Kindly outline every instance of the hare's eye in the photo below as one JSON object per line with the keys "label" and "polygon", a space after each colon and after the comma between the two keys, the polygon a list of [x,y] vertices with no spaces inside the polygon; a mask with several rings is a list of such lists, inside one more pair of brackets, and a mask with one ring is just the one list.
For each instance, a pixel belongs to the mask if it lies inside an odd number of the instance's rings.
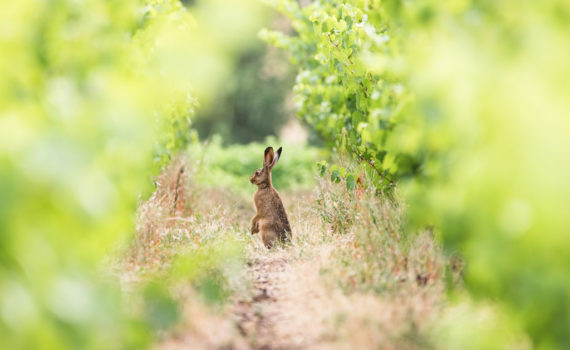
{"label": "hare's eye", "polygon": [[256,175],[259,175],[260,173],[259,169],[257,172],[256,170]]}

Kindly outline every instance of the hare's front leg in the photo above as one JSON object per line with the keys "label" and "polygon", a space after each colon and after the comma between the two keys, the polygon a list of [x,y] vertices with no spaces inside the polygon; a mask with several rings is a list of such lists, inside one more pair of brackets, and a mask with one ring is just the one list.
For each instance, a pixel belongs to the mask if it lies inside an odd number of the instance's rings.
{"label": "hare's front leg", "polygon": [[255,234],[259,232],[259,219],[260,219],[258,215],[255,215],[252,219],[252,223],[250,231],[251,231],[251,234]]}

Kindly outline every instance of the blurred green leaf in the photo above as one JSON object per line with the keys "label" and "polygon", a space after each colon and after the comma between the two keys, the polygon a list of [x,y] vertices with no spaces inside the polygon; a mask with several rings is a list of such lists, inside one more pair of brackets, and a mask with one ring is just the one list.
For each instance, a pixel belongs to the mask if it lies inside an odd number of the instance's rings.
{"label": "blurred green leaf", "polygon": [[349,174],[346,178],[346,185],[347,189],[351,191],[355,189],[356,187],[356,179],[354,175],[353,174]]}
{"label": "blurred green leaf", "polygon": [[336,169],[331,172],[331,181],[334,183],[339,183],[341,179],[340,173],[338,169]]}

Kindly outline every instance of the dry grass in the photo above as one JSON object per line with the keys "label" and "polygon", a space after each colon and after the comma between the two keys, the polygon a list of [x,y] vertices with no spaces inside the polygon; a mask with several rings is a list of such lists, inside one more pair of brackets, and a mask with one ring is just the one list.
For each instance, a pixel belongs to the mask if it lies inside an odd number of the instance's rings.
{"label": "dry grass", "polygon": [[159,177],[156,182],[157,186],[156,190],[148,200],[141,203],[137,212],[136,235],[129,248],[125,260],[129,270],[136,272],[145,271],[153,272],[169,269],[174,257],[189,252],[196,251],[209,242],[231,236],[239,240],[243,240],[245,236],[245,228],[247,224],[246,214],[252,206],[241,196],[235,195],[229,191],[221,189],[204,189],[191,182],[193,171],[186,158],[182,157],[174,161]]}
{"label": "dry grass", "polygon": [[266,255],[278,255],[287,262],[284,268],[274,273],[274,284],[268,294],[273,301],[261,306],[273,329],[269,332],[273,338],[261,337],[256,344],[260,347],[279,348],[351,348],[418,349],[430,348],[429,327],[433,318],[439,313],[445,302],[444,287],[445,258],[429,232],[406,235],[402,226],[402,210],[400,205],[365,191],[349,192],[342,186],[323,181],[315,194],[285,194],[284,198],[291,217],[295,238],[292,246],[269,253],[258,249],[250,250],[250,255],[262,261]]}
{"label": "dry grass", "polygon": [[[253,212],[251,200],[224,190],[204,190],[189,181],[192,175],[182,158],[176,162],[159,178],[157,192],[146,202],[141,204],[138,215],[138,235],[125,258],[125,284],[150,278],[167,283],[169,292],[178,302],[181,315],[177,325],[161,333],[157,347],[165,349],[200,348],[254,349],[339,348],[421,349],[433,347],[430,337],[430,326],[445,306],[444,282],[447,260],[429,232],[405,233],[402,204],[392,199],[386,199],[366,189],[366,178],[362,178],[356,191],[347,191],[343,185],[322,180],[314,191],[281,193],[292,225],[294,235],[293,244],[268,250],[262,245],[258,235],[251,236],[247,231]],[[224,296],[221,302],[210,303],[204,292],[204,283],[213,280],[219,284]],[[192,268],[180,269],[179,258],[189,256]],[[235,255],[229,259],[225,257],[228,252]],[[180,278],[172,280],[172,271]]]}
{"label": "dry grass", "polygon": [[157,348],[171,348],[190,343],[193,348],[209,348],[239,341],[238,332],[229,316],[232,303],[231,296],[246,293],[251,283],[245,274],[245,245],[249,240],[246,230],[251,204],[244,198],[221,189],[204,189],[191,182],[193,171],[188,160],[182,157],[172,163],[158,178],[156,191],[148,200],[140,204],[137,214],[136,235],[126,250],[120,263],[120,278],[124,289],[129,295],[137,309],[144,309],[148,285],[159,285],[174,303],[177,310],[176,325],[170,325],[165,329],[159,330]]}

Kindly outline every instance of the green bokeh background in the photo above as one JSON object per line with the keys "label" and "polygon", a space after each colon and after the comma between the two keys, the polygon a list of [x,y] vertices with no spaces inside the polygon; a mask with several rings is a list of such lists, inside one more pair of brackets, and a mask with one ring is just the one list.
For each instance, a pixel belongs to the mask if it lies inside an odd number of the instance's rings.
{"label": "green bokeh background", "polygon": [[[151,345],[157,332],[177,322],[178,312],[163,284],[141,286],[142,308],[132,311],[115,278],[102,274],[101,261],[120,243],[132,237],[137,200],[152,193],[152,179],[182,149],[205,161],[196,176],[204,186],[222,185],[247,194],[253,189],[243,180],[261,164],[261,152],[268,143],[278,148],[284,140],[264,139],[288,120],[282,107],[289,79],[286,73],[275,81],[254,75],[262,50],[255,36],[261,27],[270,26],[268,9],[255,0],[209,0],[181,2],[169,0],[86,1],[82,2],[22,0],[4,3],[0,16],[0,328],[1,349],[144,348]],[[436,331],[444,348],[501,348],[518,344],[541,349],[570,348],[570,246],[569,185],[570,171],[570,6],[567,1],[378,0],[320,1],[301,8],[294,1],[268,1],[290,18],[294,31],[290,36],[266,30],[260,34],[267,41],[288,50],[297,75],[294,89],[298,114],[321,136],[333,154],[349,152],[358,159],[375,162],[381,175],[375,181],[383,192],[394,188],[385,178],[395,179],[407,202],[410,227],[431,225],[448,251],[461,254],[466,260],[465,283],[477,300],[446,313]],[[311,186],[313,161],[329,155],[302,143],[284,146],[284,155],[273,175],[280,190]],[[211,245],[206,263],[200,254],[179,263],[167,281],[184,276],[216,301],[224,295],[216,280],[198,273],[204,263],[215,270],[227,253],[237,262],[244,250]],[[485,328],[471,319],[477,309],[494,315]],[[257,140],[249,145],[230,144]]]}
{"label": "green bokeh background", "polygon": [[[377,177],[377,188],[390,192],[394,186],[383,177],[398,179],[399,190],[407,200],[410,228],[432,226],[449,253],[460,253],[466,260],[465,280],[469,290],[481,302],[481,311],[490,300],[499,316],[484,327],[474,327],[471,314],[456,314],[447,331],[440,329],[443,348],[503,348],[513,346],[559,349],[570,347],[570,279],[566,277],[570,268],[570,221],[568,201],[570,194],[570,63],[570,5],[564,1],[376,1],[372,0],[318,1],[301,7],[294,1],[269,1],[291,20],[298,35],[289,36],[277,31],[264,31],[261,36],[270,43],[287,50],[298,70],[295,88],[299,114],[321,134],[331,148],[350,153],[357,158],[374,164],[382,175]],[[521,331],[529,333],[530,341],[522,341],[514,335]],[[492,329],[499,324],[505,326],[498,332]]]}

